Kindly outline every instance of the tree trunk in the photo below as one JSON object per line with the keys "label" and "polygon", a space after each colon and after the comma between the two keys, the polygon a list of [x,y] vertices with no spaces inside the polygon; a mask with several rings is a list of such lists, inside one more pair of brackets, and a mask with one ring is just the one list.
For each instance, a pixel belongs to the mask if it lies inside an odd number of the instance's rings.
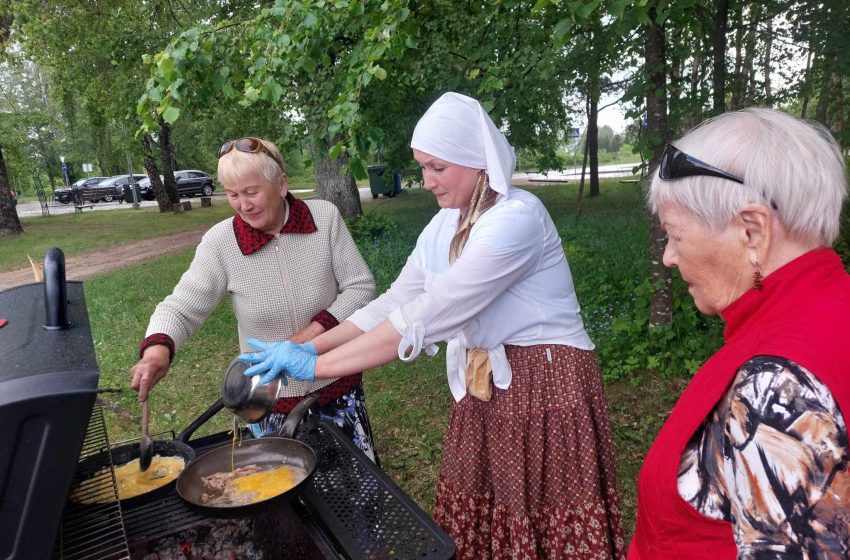
{"label": "tree trunk", "polygon": [[173,148],[171,140],[171,126],[165,120],[160,117],[159,120],[160,129],[159,142],[164,183],[164,187],[157,195],[157,201],[161,212],[173,211],[174,205],[179,203],[179,197],[176,182],[174,175],[174,167]]}
{"label": "tree trunk", "polygon": [[676,107],[683,94],[684,74],[686,60],[684,58],[673,63],[671,60],[670,69],[671,89],[669,94],[670,106],[672,107]]}
{"label": "tree trunk", "polygon": [[718,0],[717,10],[714,20],[714,27],[712,37],[713,65],[712,77],[713,95],[713,110],[714,114],[719,114],[726,111],[725,98],[726,62],[726,35],[728,19],[729,0]]}
{"label": "tree trunk", "polygon": [[828,114],[828,110],[831,100],[831,91],[829,85],[831,74],[825,67],[821,73],[821,78],[818,90],[818,100],[815,111],[815,120],[825,126],[829,127]]}
{"label": "tree trunk", "polygon": [[24,232],[15,208],[12,203],[11,190],[4,157],[2,151],[2,146],[0,146],[0,236],[7,235],[16,235]]}
{"label": "tree trunk", "polygon": [[807,52],[806,65],[804,75],[802,91],[801,111],[800,118],[805,119],[807,118],[808,105],[810,101],[811,93],[812,67],[813,51],[810,47]]}
{"label": "tree trunk", "polygon": [[589,197],[595,197],[600,194],[598,153],[599,149],[598,134],[598,104],[599,94],[598,75],[593,75],[590,77],[588,101],[588,122],[586,138],[586,147],[589,158],[590,171],[589,182]]}
{"label": "tree trunk", "polygon": [[832,73],[830,84],[832,90],[831,97],[835,101],[832,106],[832,116],[830,128],[839,145],[843,145],[844,121],[843,84],[841,75],[837,73]]}
{"label": "tree trunk", "polygon": [[142,135],[143,159],[143,164],[146,170],[159,207],[160,213],[167,211],[173,211],[173,206],[164,207],[163,202],[170,200],[167,195],[157,167],[152,148],[151,137],[147,132]]}
{"label": "tree trunk", "polygon": [[760,16],[760,6],[756,5],[751,5],[750,7],[748,28],[745,37],[745,54],[744,63],[742,69],[742,79],[744,83],[744,97],[743,104],[750,105],[755,98],[756,87],[755,86],[755,67],[754,62],[756,54],[756,29],[758,20]]}
{"label": "tree trunk", "polygon": [[766,23],[766,29],[764,33],[764,52],[762,62],[762,72],[764,75],[764,88],[765,102],[770,105],[772,96],[771,83],[771,56],[773,37],[773,18],[769,17]]}
{"label": "tree trunk", "polygon": [[[664,31],[657,21],[657,15],[654,8],[650,10],[650,19],[652,23],[644,27],[645,66],[647,122],[647,138],[652,151],[649,169],[654,169],[660,161],[660,156],[664,146],[669,140],[669,133],[667,116],[666,69],[665,40]],[[672,325],[672,306],[671,271],[663,265],[662,258],[667,238],[657,216],[651,215],[650,220],[650,247],[652,292],[650,314],[650,326]]]}
{"label": "tree trunk", "polygon": [[734,11],[735,35],[734,47],[735,49],[735,58],[734,71],[732,81],[733,87],[729,110],[740,110],[743,106],[743,95],[745,84],[742,73],[743,63],[743,39],[744,35],[743,28],[743,7],[739,4]]}
{"label": "tree trunk", "polygon": [[692,63],[690,70],[690,87],[689,96],[695,101],[699,99],[700,95],[701,70],[702,62],[702,55],[699,51],[693,54]]}
{"label": "tree trunk", "polygon": [[[45,170],[48,176],[48,179],[51,187],[51,191],[54,192],[56,189],[56,175],[53,170],[53,167],[50,162],[45,162]],[[65,186],[63,183],[63,187]]]}
{"label": "tree trunk", "polygon": [[576,217],[579,218],[581,217],[583,208],[583,196],[585,180],[585,171],[587,166],[588,158],[588,144],[585,137],[585,143],[583,151],[583,157],[582,168],[578,193],[577,212]]}
{"label": "tree trunk", "polygon": [[344,218],[349,219],[358,219],[362,212],[359,193],[354,176],[344,170],[348,162],[347,154],[342,154],[334,160],[328,157],[329,148],[326,144],[313,147],[313,157],[316,162],[315,166],[316,178],[316,193],[318,198],[330,201],[337,207]]}

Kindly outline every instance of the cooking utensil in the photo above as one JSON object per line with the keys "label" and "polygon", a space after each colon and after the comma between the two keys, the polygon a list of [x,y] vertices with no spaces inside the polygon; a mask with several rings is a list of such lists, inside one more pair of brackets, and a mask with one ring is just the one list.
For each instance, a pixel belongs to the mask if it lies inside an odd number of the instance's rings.
{"label": "cooking utensil", "polygon": [[149,468],[153,457],[153,447],[151,439],[148,434],[149,420],[149,408],[148,401],[146,398],[142,404],[142,418],[141,439],[139,449],[139,460],[140,470],[143,472]]}
{"label": "cooking utensil", "polygon": [[[308,395],[289,413],[277,437],[266,437],[243,441],[234,447],[230,444],[223,445],[197,458],[178,476],[176,488],[179,495],[192,507],[209,516],[223,518],[243,517],[255,514],[296,495],[299,489],[308,482],[317,467],[317,458],[313,448],[291,437],[307,410],[317,399],[317,395]],[[254,464],[266,468],[274,468],[287,465],[301,468],[307,473],[306,477],[292,488],[275,496],[247,505],[229,506],[223,505],[219,506],[205,504],[202,500],[202,495],[207,491],[202,478],[220,472],[230,472],[232,469]],[[188,441],[192,426],[179,435],[182,441]],[[220,411],[223,406],[223,401],[219,400],[211,409],[218,405]]]}
{"label": "cooking utensil", "polygon": [[246,422],[255,423],[266,417],[277,399],[281,384],[281,379],[277,378],[266,384],[259,384],[260,375],[247,377],[243,374],[250,365],[235,359],[224,372],[221,392],[224,405],[234,414]]}

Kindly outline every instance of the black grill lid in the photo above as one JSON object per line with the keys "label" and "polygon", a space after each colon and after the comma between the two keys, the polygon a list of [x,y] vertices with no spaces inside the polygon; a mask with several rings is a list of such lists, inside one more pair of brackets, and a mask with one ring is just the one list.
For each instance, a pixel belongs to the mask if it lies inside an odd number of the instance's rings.
{"label": "black grill lid", "polygon": [[68,389],[96,391],[98,368],[91,336],[82,282],[67,282],[68,317],[73,325],[70,329],[49,331],[45,329],[44,287],[42,283],[27,284],[0,292],[0,318],[8,319],[8,324],[0,330],[0,383],[22,378],[53,373],[84,372],[93,375],[83,375]]}

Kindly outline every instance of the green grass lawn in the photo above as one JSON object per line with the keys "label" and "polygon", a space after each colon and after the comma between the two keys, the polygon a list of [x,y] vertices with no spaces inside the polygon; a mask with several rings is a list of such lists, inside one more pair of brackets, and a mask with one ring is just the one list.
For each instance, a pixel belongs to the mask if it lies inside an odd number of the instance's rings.
{"label": "green grass lawn", "polygon": [[[635,298],[635,289],[648,274],[646,217],[638,186],[604,182],[601,197],[584,201],[582,218],[576,218],[576,185],[543,185],[530,187],[547,205],[561,233],[589,330],[599,349],[603,367],[613,354],[601,351],[610,345],[615,353],[629,353],[622,343],[615,344],[617,330],[612,325],[626,310],[620,309]],[[433,359],[423,355],[411,364],[392,363],[365,374],[368,405],[380,456],[387,473],[426,510],[431,512],[450,400],[442,353]],[[85,287],[103,387],[125,387],[152,309],[171,290],[192,259],[192,251],[184,251],[88,280]],[[222,372],[237,352],[236,324],[226,300],[177,355],[169,374],[151,395],[152,431],[180,430],[219,397]],[[676,376],[663,376],[639,371],[607,381],[627,537],[632,532],[637,472],[650,442],[686,383],[688,371]],[[365,203],[365,218],[353,227],[362,251],[376,277],[379,290],[384,290],[398,273],[422,228],[438,209],[432,194],[413,188],[392,199],[383,198]],[[146,215],[115,211],[47,220],[56,231],[76,224],[105,234],[155,228],[162,234],[169,228],[187,227],[186,223],[174,224],[155,211]],[[126,388],[122,393],[101,395],[108,407],[107,421],[113,441],[137,436],[140,413],[135,393]],[[199,433],[208,433],[230,428],[230,416],[223,412]],[[45,238],[50,235],[33,221],[27,228]]]}

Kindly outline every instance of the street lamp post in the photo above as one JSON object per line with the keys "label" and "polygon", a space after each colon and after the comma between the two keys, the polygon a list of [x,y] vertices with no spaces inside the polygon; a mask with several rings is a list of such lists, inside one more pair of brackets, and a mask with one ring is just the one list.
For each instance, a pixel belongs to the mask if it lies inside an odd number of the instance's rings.
{"label": "street lamp post", "polygon": [[138,190],[138,186],[135,180],[132,169],[132,164],[128,150],[125,153],[127,158],[129,178],[128,184],[132,194],[132,207],[136,209],[140,208],[138,197],[139,193]]}

